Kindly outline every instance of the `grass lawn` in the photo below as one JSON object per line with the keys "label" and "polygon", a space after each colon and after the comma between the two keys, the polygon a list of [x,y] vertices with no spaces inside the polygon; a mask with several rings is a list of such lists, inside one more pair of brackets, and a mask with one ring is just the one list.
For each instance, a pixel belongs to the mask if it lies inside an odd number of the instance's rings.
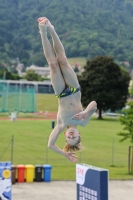
{"label": "grass lawn", "polygon": [[36,96],[37,110],[40,111],[57,111],[58,105],[58,101],[54,94],[37,94]]}
{"label": "grass lawn", "polygon": [[68,58],[68,60],[71,65],[76,64],[80,64],[81,66],[85,66],[87,59],[84,57],[77,57],[73,58]]}
{"label": "grass lawn", "polygon": [[[14,147],[13,164],[34,164],[32,165],[41,164],[45,164],[47,163],[53,165],[52,174],[52,180],[75,180],[75,163],[72,163],[64,157],[46,148],[49,134],[51,131],[51,121],[46,120],[20,121],[13,122],[12,121],[0,121],[0,156],[0,161],[9,161],[11,153],[11,145],[7,150],[2,158],[1,157],[3,151],[4,151],[11,139],[12,135],[14,135]],[[106,119],[101,121],[94,118],[92,118],[88,126],[84,128],[85,127],[79,127],[79,131],[81,132],[82,136],[82,143],[85,148],[82,152],[77,153],[79,159],[79,163],[84,163],[95,166],[108,169],[109,171],[109,179],[133,179],[133,175],[128,175],[128,147],[130,144],[129,140],[122,143],[119,142],[120,137],[116,133],[120,131],[122,128],[120,124],[117,120]],[[62,133],[58,139],[57,144],[61,149],[65,144],[64,137]],[[112,162],[112,142],[114,140],[114,159]],[[110,166],[113,164],[113,167]]]}

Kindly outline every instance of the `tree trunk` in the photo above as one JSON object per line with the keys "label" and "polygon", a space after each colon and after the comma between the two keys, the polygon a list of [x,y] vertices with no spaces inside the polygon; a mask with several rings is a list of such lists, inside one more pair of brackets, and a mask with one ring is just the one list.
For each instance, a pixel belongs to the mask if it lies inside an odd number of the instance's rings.
{"label": "tree trunk", "polygon": [[99,114],[98,119],[102,119],[102,109],[100,107],[99,112]]}
{"label": "tree trunk", "polygon": [[131,172],[133,172],[133,147],[130,149],[132,149],[131,152]]}
{"label": "tree trunk", "polygon": [[133,173],[133,146],[129,146],[129,150],[128,157],[129,157],[128,160],[128,169],[129,173]]}

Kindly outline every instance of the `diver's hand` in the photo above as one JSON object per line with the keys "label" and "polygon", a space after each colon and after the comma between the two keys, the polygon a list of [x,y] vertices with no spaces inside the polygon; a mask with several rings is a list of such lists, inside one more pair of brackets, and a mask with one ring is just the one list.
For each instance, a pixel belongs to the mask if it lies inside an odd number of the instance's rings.
{"label": "diver's hand", "polygon": [[87,113],[83,111],[77,114],[72,117],[73,120],[80,120],[84,118],[85,118],[86,114]]}
{"label": "diver's hand", "polygon": [[74,155],[76,153],[74,152],[69,152],[65,153],[65,156],[72,162],[77,162],[78,161],[78,157]]}

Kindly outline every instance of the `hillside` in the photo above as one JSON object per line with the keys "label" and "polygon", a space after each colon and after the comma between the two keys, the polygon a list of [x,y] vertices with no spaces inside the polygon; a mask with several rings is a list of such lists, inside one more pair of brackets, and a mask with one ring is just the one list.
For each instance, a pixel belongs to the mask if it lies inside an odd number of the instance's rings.
{"label": "hillside", "polygon": [[128,60],[133,67],[133,31],[132,27],[133,21],[133,2],[125,0],[75,0],[68,1],[64,0],[22,0],[0,0],[0,63],[0,67],[15,65],[20,61],[25,64],[25,66],[29,65],[33,63],[42,66],[47,64],[42,52],[42,46],[38,28],[37,19],[41,16],[45,16],[49,18],[54,25],[56,30],[60,37],[66,49],[66,53],[69,58],[74,57],[85,57],[89,59],[98,55],[103,55],[114,56],[115,61],[119,62]]}

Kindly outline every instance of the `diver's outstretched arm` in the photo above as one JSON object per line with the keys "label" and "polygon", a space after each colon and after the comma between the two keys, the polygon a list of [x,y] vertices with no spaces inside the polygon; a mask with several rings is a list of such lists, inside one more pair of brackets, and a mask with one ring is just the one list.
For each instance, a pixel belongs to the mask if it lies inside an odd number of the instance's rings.
{"label": "diver's outstretched arm", "polygon": [[63,151],[63,150],[58,147],[55,143],[59,135],[64,129],[65,128],[63,128],[59,125],[57,124],[53,131],[51,132],[48,143],[48,147],[57,153],[58,153],[66,157],[72,162],[77,162],[77,156],[74,156],[75,153],[68,152],[68,153]]}
{"label": "diver's outstretched arm", "polygon": [[57,124],[54,129],[51,133],[48,141],[48,147],[58,153],[64,156],[65,156],[65,152],[62,150],[56,145],[55,144],[56,141],[59,135],[63,130],[58,124]]}

